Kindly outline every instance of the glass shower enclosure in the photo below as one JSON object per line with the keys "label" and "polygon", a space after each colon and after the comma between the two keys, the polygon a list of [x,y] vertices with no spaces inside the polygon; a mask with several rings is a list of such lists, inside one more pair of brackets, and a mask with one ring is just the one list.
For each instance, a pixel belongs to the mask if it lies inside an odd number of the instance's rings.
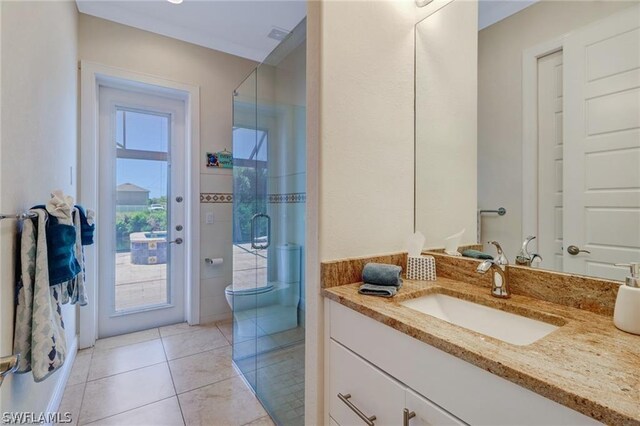
{"label": "glass shower enclosure", "polygon": [[233,281],[232,285],[233,327],[233,360],[273,419],[280,425],[304,425],[304,343],[305,275],[304,271],[306,178],[306,57],[306,21],[302,21],[245,80],[233,93]]}

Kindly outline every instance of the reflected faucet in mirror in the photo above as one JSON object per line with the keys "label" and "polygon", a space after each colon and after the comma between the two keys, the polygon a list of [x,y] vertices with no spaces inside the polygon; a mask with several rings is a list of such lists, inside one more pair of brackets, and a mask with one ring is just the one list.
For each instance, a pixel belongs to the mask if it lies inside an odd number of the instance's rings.
{"label": "reflected faucet in mirror", "polygon": [[511,295],[507,276],[505,272],[506,271],[506,267],[509,263],[499,243],[495,241],[490,241],[489,244],[493,244],[496,247],[498,254],[495,259],[491,260],[491,259],[486,260],[479,264],[476,270],[479,274],[484,274],[490,271],[493,272],[492,288],[491,291],[492,296],[500,298],[509,298]]}
{"label": "reflected faucet in mirror", "polygon": [[529,253],[528,246],[531,241],[537,237],[533,236],[528,236],[523,242],[522,246],[520,251],[516,257],[515,261],[517,265],[524,266],[531,266],[533,261],[537,258],[542,262],[542,257],[536,253]]}

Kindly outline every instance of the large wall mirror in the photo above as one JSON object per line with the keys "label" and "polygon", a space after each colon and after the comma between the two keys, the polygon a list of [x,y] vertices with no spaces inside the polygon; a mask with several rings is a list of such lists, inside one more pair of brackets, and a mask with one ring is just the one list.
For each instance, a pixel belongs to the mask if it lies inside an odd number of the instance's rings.
{"label": "large wall mirror", "polygon": [[[455,0],[416,24],[416,230],[423,232],[432,247],[444,246],[444,237],[465,228],[462,244],[483,243],[483,250],[495,256],[495,250],[487,241],[498,240],[512,265],[528,236],[536,237],[526,247],[533,260],[532,267],[623,281],[629,270],[614,263],[640,262],[640,1],[491,1],[467,2]],[[475,12],[477,38],[463,34],[461,53],[455,46]],[[441,29],[457,21],[451,31]],[[455,41],[443,44],[451,36]]]}

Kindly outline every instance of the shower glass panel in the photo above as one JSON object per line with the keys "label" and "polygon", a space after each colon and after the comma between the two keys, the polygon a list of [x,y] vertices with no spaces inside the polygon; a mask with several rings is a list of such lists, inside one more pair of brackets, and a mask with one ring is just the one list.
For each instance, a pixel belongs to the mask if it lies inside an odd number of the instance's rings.
{"label": "shower glass panel", "polygon": [[[252,247],[251,234],[251,220],[257,209],[257,159],[251,156],[257,145],[257,132],[256,121],[257,105],[256,101],[257,73],[255,69],[233,93],[233,151],[234,155],[233,186],[233,278],[232,287],[234,291],[233,306],[233,358],[247,381],[255,388],[256,384],[256,370],[255,359],[257,352],[256,327],[255,322],[257,302],[257,294],[251,290],[256,290],[259,259],[257,250]],[[241,297],[234,294],[243,292]]]}
{"label": "shower glass panel", "polygon": [[306,185],[306,22],[302,21],[292,32],[256,69],[235,92],[234,107],[233,150],[234,158],[234,345],[233,354],[234,360],[271,416],[280,425],[304,425],[304,272]]}

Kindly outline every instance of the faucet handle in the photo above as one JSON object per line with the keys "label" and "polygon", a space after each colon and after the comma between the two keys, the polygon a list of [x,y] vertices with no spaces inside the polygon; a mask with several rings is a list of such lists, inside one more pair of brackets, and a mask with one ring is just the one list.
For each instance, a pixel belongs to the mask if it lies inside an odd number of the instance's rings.
{"label": "faucet handle", "polygon": [[499,265],[507,265],[509,264],[508,259],[507,259],[499,242],[495,241],[489,241],[489,244],[493,244],[496,248],[498,255],[495,260],[495,263]]}
{"label": "faucet handle", "polygon": [[536,236],[531,235],[527,237],[526,237],[524,241],[523,242],[521,251],[526,254],[529,254],[528,250],[528,246],[531,241],[537,238],[536,237]]}
{"label": "faucet handle", "polygon": [[542,256],[538,255],[540,254],[535,253],[533,254],[531,254],[531,262],[533,262],[537,257],[541,263],[543,260]]}

